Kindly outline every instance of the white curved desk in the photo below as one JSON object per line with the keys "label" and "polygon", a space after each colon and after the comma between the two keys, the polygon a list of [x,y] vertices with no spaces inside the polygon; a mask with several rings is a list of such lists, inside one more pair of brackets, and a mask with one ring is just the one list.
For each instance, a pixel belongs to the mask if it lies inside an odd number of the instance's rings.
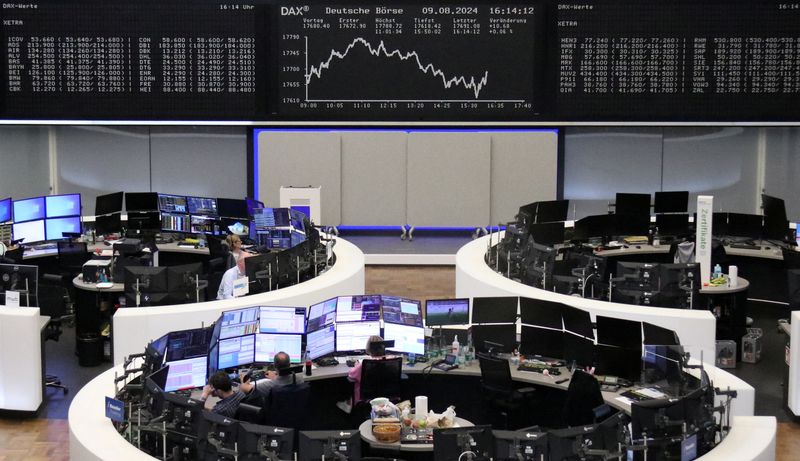
{"label": "white curved desk", "polygon": [[37,412],[43,403],[42,368],[43,349],[41,329],[48,323],[40,315],[39,307],[10,307],[0,306],[0,409],[27,412]]}
{"label": "white curved desk", "polygon": [[337,261],[328,271],[303,283],[272,291],[233,299],[167,306],[131,308],[120,309],[113,316],[114,364],[122,363],[126,355],[140,352],[148,342],[169,332],[195,328],[213,323],[223,311],[259,305],[308,306],[333,297],[343,295],[365,293],[364,254],[356,246],[338,237],[333,250]]}

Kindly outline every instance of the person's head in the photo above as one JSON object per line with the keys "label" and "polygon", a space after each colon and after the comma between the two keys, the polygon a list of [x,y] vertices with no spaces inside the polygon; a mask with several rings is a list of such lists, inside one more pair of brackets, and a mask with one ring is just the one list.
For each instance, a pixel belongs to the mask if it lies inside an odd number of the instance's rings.
{"label": "person's head", "polygon": [[274,363],[275,369],[279,371],[285,369],[289,368],[291,365],[290,360],[290,356],[285,352],[281,351],[276,353],[274,357]]}
{"label": "person's head", "polygon": [[381,357],[385,355],[385,347],[383,343],[383,338],[379,336],[373,335],[367,340],[366,347],[366,351],[370,356],[377,357]]}
{"label": "person's head", "polygon": [[237,251],[241,249],[242,242],[240,237],[239,236],[235,234],[231,234],[226,237],[226,242],[228,246],[231,251]]}
{"label": "person's head", "polygon": [[[209,385],[214,388],[215,394],[226,394],[232,391],[232,383],[230,378],[228,374],[223,371],[218,371],[209,378]],[[216,395],[219,397],[221,395]]]}

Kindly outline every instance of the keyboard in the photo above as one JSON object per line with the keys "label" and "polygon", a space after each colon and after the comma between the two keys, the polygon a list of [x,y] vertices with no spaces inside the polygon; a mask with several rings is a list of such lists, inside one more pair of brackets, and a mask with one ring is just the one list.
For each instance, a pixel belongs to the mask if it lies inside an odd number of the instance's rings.
{"label": "keyboard", "polygon": [[730,245],[731,248],[736,249],[760,250],[761,248],[760,246],[752,244],[739,243],[735,243]]}
{"label": "keyboard", "polygon": [[322,367],[335,366],[339,364],[339,362],[337,359],[330,357],[326,358],[321,358],[316,361],[317,366]]}
{"label": "keyboard", "polygon": [[550,367],[542,365],[527,363],[520,363],[517,369],[518,371],[543,373],[546,369],[550,375],[557,376],[561,374],[560,369],[555,367]]}

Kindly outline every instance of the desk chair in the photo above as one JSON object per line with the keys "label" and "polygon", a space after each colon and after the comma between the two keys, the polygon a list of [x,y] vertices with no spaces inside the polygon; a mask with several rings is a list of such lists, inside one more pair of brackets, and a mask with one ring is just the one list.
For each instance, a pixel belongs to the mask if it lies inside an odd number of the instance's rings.
{"label": "desk chair", "polygon": [[12,250],[7,250],[5,254],[0,258],[0,262],[10,264],[20,264],[23,262],[24,248],[20,246],[20,247],[16,248]]}
{"label": "desk chair", "polygon": [[800,251],[796,251],[792,248],[782,248],[782,255],[784,263],[784,268],[788,270],[793,269],[800,269]]}
{"label": "desk chair", "polygon": [[234,419],[254,424],[261,424],[264,417],[264,412],[263,407],[241,402],[238,407],[234,417]]}
{"label": "desk chair", "polygon": [[568,427],[591,424],[600,416],[605,412],[604,402],[599,383],[593,375],[576,369],[573,373],[567,392],[567,395],[562,414],[563,423]]}
{"label": "desk chair", "polygon": [[787,281],[788,301],[790,310],[800,310],[800,269],[790,269],[786,271],[787,277]]}
{"label": "desk chair", "polygon": [[[40,315],[49,316],[50,320],[45,331],[45,340],[51,340],[58,341],[62,332],[62,323],[71,319],[72,315],[67,315],[66,302],[66,291],[61,285],[61,276],[50,274],[44,274],[40,283],[39,300]],[[64,394],[68,393],[68,388],[62,384],[61,380],[57,376],[47,374],[45,377],[45,386],[61,389]]]}
{"label": "desk chair", "polygon": [[360,401],[355,401],[355,386],[353,390],[353,405],[351,417],[354,423],[364,421],[369,415],[370,407],[368,401],[378,397],[385,397],[396,403],[401,400],[402,390],[402,357],[396,357],[388,358],[384,357],[363,360],[361,366],[360,391]]}
{"label": "desk chair", "polygon": [[509,419],[528,405],[534,394],[535,389],[530,387],[515,389],[508,360],[496,358],[485,354],[478,354],[481,376],[481,387],[487,404],[494,408],[499,409],[499,413],[504,419],[504,428],[509,429]]}
{"label": "desk chair", "polygon": [[264,424],[270,426],[293,428],[297,431],[307,428],[308,405],[310,398],[310,385],[304,382],[272,387],[269,396],[267,396],[268,404],[264,420]]}
{"label": "desk chair", "polygon": [[206,289],[206,295],[207,299],[216,299],[217,293],[222,279],[225,272],[235,265],[235,261],[226,243],[220,238],[213,236],[207,236],[207,242],[210,258],[204,271],[208,274],[208,285]]}
{"label": "desk chair", "polygon": [[69,310],[71,311],[75,301],[75,289],[72,282],[75,277],[82,272],[83,264],[87,262],[90,258],[86,242],[57,241],[58,255],[58,262],[59,268],[62,274],[62,285],[66,288],[69,295]]}

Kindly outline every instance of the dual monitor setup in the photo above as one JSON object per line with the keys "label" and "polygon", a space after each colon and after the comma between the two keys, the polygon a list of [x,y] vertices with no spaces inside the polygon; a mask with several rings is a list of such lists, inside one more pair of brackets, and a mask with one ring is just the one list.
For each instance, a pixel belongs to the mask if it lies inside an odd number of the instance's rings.
{"label": "dual monitor setup", "polygon": [[62,239],[65,235],[79,235],[81,231],[81,194],[66,194],[27,198],[20,200],[14,200],[7,198],[0,200],[0,224],[12,222],[12,240],[31,244]]}

